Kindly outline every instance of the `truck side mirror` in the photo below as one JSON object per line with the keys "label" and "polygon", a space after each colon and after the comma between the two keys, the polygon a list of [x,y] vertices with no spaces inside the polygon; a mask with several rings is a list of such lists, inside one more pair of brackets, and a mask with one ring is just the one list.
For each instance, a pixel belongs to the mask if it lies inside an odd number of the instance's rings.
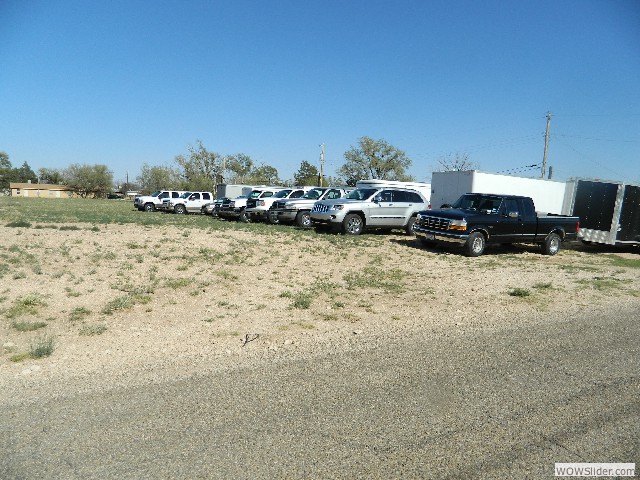
{"label": "truck side mirror", "polygon": [[373,197],[373,202],[376,203],[382,202],[383,200],[381,196],[380,195]]}

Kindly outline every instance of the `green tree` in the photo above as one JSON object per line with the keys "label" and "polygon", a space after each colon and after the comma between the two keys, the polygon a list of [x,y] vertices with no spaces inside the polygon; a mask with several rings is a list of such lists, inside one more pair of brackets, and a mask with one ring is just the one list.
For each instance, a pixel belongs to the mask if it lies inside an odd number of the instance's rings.
{"label": "green tree", "polygon": [[64,180],[63,172],[56,169],[40,168],[38,171],[39,183],[50,184],[62,184]]}
{"label": "green tree", "polygon": [[9,185],[13,180],[13,168],[11,163],[9,159],[9,155],[4,151],[0,151],[0,190],[9,190]]}
{"label": "green tree", "polygon": [[208,151],[199,139],[196,146],[189,145],[187,148],[189,152],[189,156],[178,155],[175,158],[176,163],[183,169],[183,175],[187,188],[194,190],[207,190],[214,191],[216,185],[222,177],[222,156],[215,152]]}
{"label": "green tree", "polygon": [[167,166],[151,166],[146,163],[142,165],[140,174],[137,178],[137,182],[142,192],[149,193],[164,189],[179,190],[183,188],[180,172],[175,168]]}
{"label": "green tree", "polygon": [[83,198],[92,197],[103,197],[112,190],[113,180],[113,175],[106,165],[99,165],[73,164],[63,171],[64,183],[70,187]]}
{"label": "green tree", "polygon": [[389,144],[383,139],[375,140],[365,136],[359,139],[358,147],[352,147],[344,154],[345,162],[337,171],[347,185],[354,185],[360,179],[374,179],[408,181],[414,180],[404,172],[412,163],[403,151]]}
{"label": "green tree", "polygon": [[317,186],[319,179],[319,172],[317,168],[312,164],[304,160],[303,160],[298,171],[294,175],[294,184],[300,186],[308,185],[311,186]]}
{"label": "green tree", "polygon": [[247,155],[240,153],[233,155],[226,156],[226,170],[230,172],[229,178],[223,178],[224,183],[233,183],[242,184],[246,182],[246,178],[250,173],[255,162]]}
{"label": "green tree", "polygon": [[281,182],[278,175],[277,169],[271,166],[262,164],[258,167],[253,169],[250,173],[247,178],[247,183],[255,184],[274,185],[279,185]]}
{"label": "green tree", "polygon": [[28,183],[26,182],[36,183],[38,182],[38,178],[34,171],[31,168],[26,161],[22,165],[22,166],[14,170],[14,182]]}

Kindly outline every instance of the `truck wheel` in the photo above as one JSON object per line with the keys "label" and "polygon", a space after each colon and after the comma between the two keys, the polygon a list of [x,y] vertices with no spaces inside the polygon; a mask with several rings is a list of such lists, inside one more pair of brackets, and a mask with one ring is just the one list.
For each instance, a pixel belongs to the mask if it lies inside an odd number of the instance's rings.
{"label": "truck wheel", "polygon": [[177,204],[174,208],[174,212],[178,214],[186,214],[186,207],[182,204]]}
{"label": "truck wheel", "polygon": [[155,211],[155,207],[153,203],[146,203],[144,206],[144,211],[148,212],[152,212]]}
{"label": "truck wheel", "polygon": [[413,226],[416,220],[416,216],[414,216],[410,218],[406,226],[405,227],[405,232],[409,235],[413,235]]}
{"label": "truck wheel", "polygon": [[272,224],[273,225],[278,224],[280,223],[278,218],[276,214],[268,212],[267,213],[266,219],[268,224]]}
{"label": "truck wheel", "polygon": [[306,228],[311,227],[312,223],[309,211],[302,211],[297,213],[296,218],[296,223],[299,227]]}
{"label": "truck wheel", "polygon": [[483,234],[479,232],[472,232],[469,236],[464,246],[464,251],[467,256],[472,257],[476,257],[482,255],[486,245],[486,240]]}
{"label": "truck wheel", "polygon": [[550,233],[546,238],[543,246],[543,250],[544,254],[552,256],[556,254],[560,250],[561,240],[560,236],[555,233]]}
{"label": "truck wheel", "polygon": [[364,226],[363,220],[361,216],[356,214],[347,214],[343,221],[343,233],[350,235],[358,235],[362,233]]}
{"label": "truck wheel", "polygon": [[244,223],[250,223],[251,221],[251,220],[248,214],[243,210],[240,214],[238,218],[238,220]]}

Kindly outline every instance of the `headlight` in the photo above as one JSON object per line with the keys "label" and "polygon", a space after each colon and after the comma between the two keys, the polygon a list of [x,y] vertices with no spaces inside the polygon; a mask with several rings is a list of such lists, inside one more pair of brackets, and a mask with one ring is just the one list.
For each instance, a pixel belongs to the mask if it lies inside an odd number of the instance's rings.
{"label": "headlight", "polygon": [[338,204],[333,206],[333,210],[342,210],[344,209],[344,205],[340,204]]}
{"label": "headlight", "polygon": [[422,217],[421,214],[418,213],[416,218],[416,222],[419,222],[420,221]]}
{"label": "headlight", "polygon": [[452,220],[449,225],[449,230],[456,230],[463,231],[467,229],[467,224],[466,220],[462,219],[463,220]]}

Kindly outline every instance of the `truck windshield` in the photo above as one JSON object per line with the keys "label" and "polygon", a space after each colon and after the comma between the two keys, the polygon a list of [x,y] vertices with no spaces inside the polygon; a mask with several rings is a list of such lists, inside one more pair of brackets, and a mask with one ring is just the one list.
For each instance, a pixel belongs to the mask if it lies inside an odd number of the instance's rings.
{"label": "truck windshield", "polygon": [[292,190],[282,190],[273,195],[276,198],[285,198],[290,194]]}
{"label": "truck windshield", "polygon": [[379,189],[363,188],[354,190],[348,194],[345,198],[348,199],[361,200],[365,200],[369,198],[375,194]]}
{"label": "truck windshield", "polygon": [[248,197],[250,199],[255,199],[259,197],[261,195],[262,191],[258,190],[255,190],[251,192]]}
{"label": "truck windshield", "polygon": [[301,198],[306,199],[310,199],[315,200],[319,199],[326,189],[320,189],[314,188],[303,195]]}
{"label": "truck windshield", "polygon": [[500,207],[503,198],[484,195],[472,194],[466,194],[468,195],[463,195],[453,204],[453,208],[475,211],[486,213],[497,213]]}

